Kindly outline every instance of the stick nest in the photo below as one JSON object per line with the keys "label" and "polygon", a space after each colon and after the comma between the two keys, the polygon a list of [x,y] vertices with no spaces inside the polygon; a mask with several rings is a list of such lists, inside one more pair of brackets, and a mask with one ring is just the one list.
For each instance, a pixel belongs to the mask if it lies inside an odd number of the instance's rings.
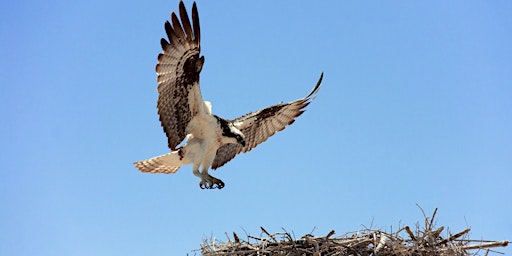
{"label": "stick nest", "polygon": [[417,223],[414,231],[408,226],[401,228],[397,231],[389,233],[379,230],[368,228],[361,230],[347,233],[341,237],[334,237],[334,230],[323,236],[315,236],[307,234],[296,240],[293,235],[285,231],[271,234],[262,227],[259,237],[248,235],[244,241],[233,231],[233,240],[228,236],[228,242],[219,241],[213,238],[205,239],[199,250],[203,256],[226,255],[232,256],[237,255],[243,256],[262,255],[291,255],[332,256],[336,255],[343,256],[389,256],[394,255],[398,256],[407,255],[429,256],[434,255],[440,256],[455,255],[488,255],[490,248],[507,246],[509,241],[496,241],[472,240],[468,238],[469,228],[455,234],[448,233],[444,238],[441,234],[445,228],[442,226],[438,228],[434,227],[434,219],[437,208],[431,218],[425,217],[425,224],[423,228]]}

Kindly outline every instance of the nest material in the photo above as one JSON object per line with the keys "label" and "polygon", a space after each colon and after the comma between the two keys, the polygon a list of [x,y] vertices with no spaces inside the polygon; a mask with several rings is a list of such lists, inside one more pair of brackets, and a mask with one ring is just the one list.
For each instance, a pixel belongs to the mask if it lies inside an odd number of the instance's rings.
{"label": "nest material", "polygon": [[206,239],[201,246],[200,253],[205,256],[224,255],[232,256],[237,255],[243,256],[262,255],[291,255],[332,256],[336,255],[343,256],[372,256],[411,255],[426,256],[436,255],[440,256],[455,255],[477,255],[481,253],[488,255],[490,248],[508,246],[508,241],[495,241],[473,240],[468,239],[469,228],[455,234],[449,234],[445,237],[440,236],[445,227],[435,228],[433,222],[437,209],[431,218],[425,217],[425,225],[422,229],[418,223],[414,233],[408,225],[395,232],[388,233],[380,230],[366,229],[348,233],[341,237],[334,237],[334,229],[325,236],[314,236],[310,234],[305,235],[299,239],[295,239],[291,234],[285,231],[271,234],[261,227],[262,232],[259,237],[248,235],[246,240],[240,239],[238,235],[233,232],[233,241],[228,237],[228,242],[223,242],[213,239]]}

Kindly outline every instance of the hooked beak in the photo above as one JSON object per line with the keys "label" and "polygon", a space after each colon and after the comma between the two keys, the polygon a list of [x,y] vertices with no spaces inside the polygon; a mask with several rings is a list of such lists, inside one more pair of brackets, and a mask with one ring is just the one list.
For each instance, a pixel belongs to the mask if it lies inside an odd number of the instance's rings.
{"label": "hooked beak", "polygon": [[240,137],[240,138],[237,139],[237,142],[243,146],[247,145],[246,144],[245,140],[244,139]]}

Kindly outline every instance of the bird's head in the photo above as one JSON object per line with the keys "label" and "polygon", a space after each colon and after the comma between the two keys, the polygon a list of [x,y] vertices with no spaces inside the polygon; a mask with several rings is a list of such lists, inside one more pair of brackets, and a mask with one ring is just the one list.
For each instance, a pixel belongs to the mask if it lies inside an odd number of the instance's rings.
{"label": "bird's head", "polygon": [[235,140],[236,138],[236,143],[241,144],[239,145],[245,146],[246,144],[245,139],[245,135],[238,129],[233,125],[231,124],[230,123],[229,127],[231,135]]}
{"label": "bird's head", "polygon": [[243,146],[245,146],[246,145],[245,136],[234,124],[226,120],[215,115],[212,115],[216,118],[222,132],[223,139],[223,143],[228,143],[239,144]]}
{"label": "bird's head", "polygon": [[244,134],[239,133],[241,134],[236,134],[235,137],[238,143],[244,147],[246,144],[245,139],[243,135]]}

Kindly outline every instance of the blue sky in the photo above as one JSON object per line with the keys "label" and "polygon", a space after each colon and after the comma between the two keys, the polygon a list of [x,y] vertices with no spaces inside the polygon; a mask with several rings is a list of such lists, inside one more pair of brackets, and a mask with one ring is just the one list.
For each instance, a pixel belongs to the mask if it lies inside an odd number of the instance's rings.
{"label": "blue sky", "polygon": [[[447,226],[453,234],[471,226],[473,239],[511,240],[512,114],[512,1],[198,1],[202,35],[202,54],[207,58],[200,78],[204,98],[213,103],[213,112],[228,119],[283,101],[289,101],[307,95],[322,71],[326,73],[319,96],[295,123],[249,153],[241,155],[213,173],[227,184],[223,190],[200,190],[189,165],[173,175],[140,174],[131,163],[167,152],[166,141],[156,113],[156,77],[154,69],[166,18],[178,7],[178,1],[4,1],[0,3],[0,135],[0,231],[0,255],[184,255],[199,247],[204,238],[215,237],[225,241],[225,232],[260,234],[260,225],[272,232],[287,228],[299,237],[315,229],[314,234],[323,235],[334,229],[338,235],[367,226],[388,230],[424,221],[418,203],[429,215],[438,206],[438,225]],[[500,248],[509,256],[512,248]],[[193,2],[185,1],[189,11]]]}

